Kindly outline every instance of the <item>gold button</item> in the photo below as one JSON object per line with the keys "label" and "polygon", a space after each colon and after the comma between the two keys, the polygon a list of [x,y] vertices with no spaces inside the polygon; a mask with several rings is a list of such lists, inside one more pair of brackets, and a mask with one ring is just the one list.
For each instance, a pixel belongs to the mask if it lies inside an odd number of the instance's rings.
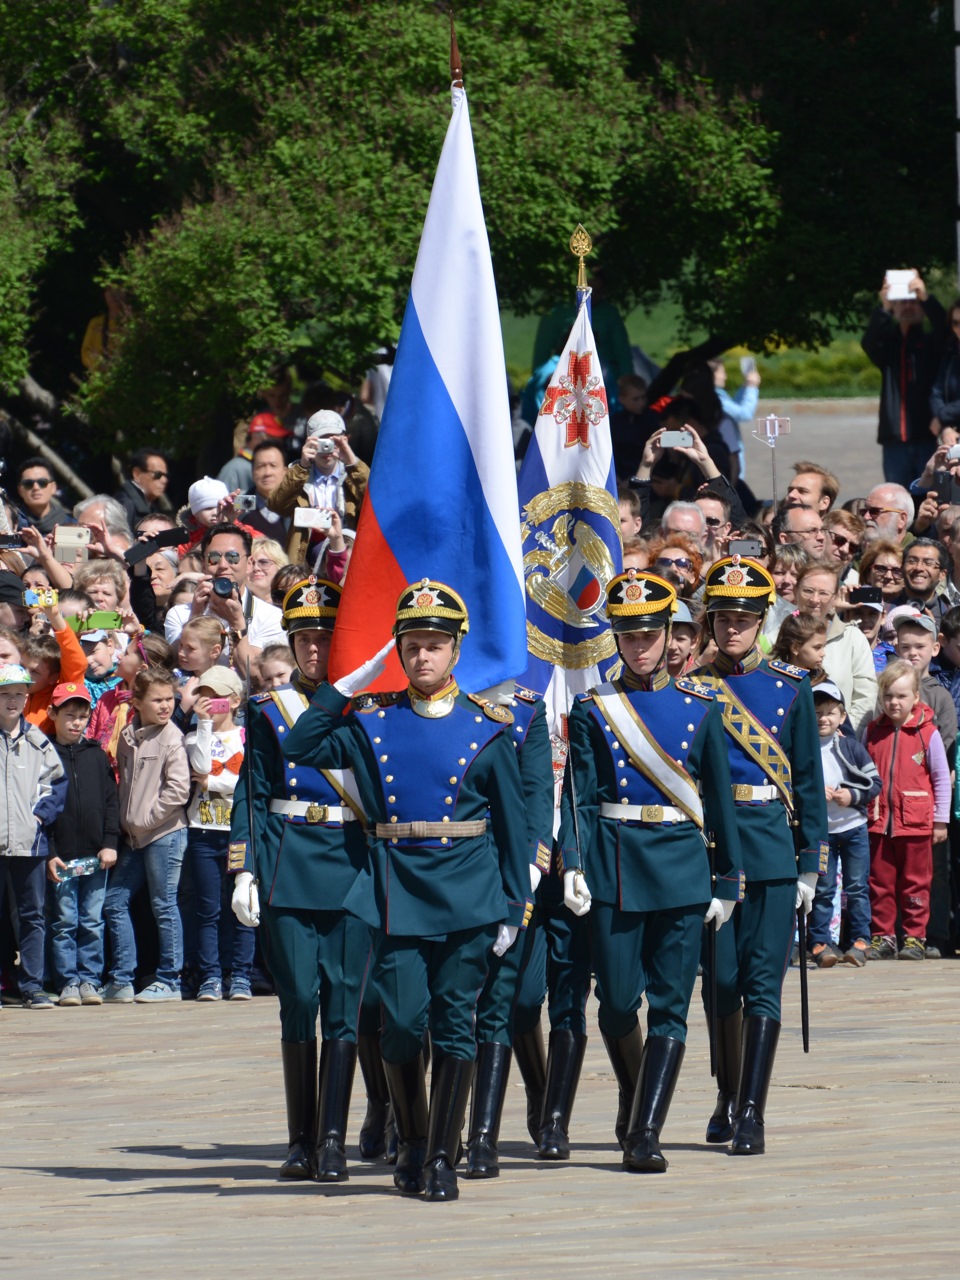
{"label": "gold button", "polygon": [[451,785],[456,785],[458,780],[455,776],[449,779]]}
{"label": "gold button", "polygon": [[522,727],[521,725],[517,725],[515,729],[516,733],[522,733]]}
{"label": "gold button", "polygon": [[688,749],[688,742],[682,740],[681,744],[681,748],[684,749]]}
{"label": "gold button", "polygon": [[784,714],[784,709],[782,708],[778,708],[777,711],[777,715],[779,716],[783,716]]}
{"label": "gold button", "polygon": [[396,838],[392,838],[391,840],[391,844],[396,845],[398,844],[398,840]]}
{"label": "gold button", "polygon": [[392,783],[394,779],[394,775],[386,775],[385,780],[388,783]]}
{"label": "gold button", "polygon": [[381,709],[377,713],[379,718],[383,718],[385,715],[385,711]]}
{"label": "gold button", "polygon": [[694,730],[694,725],[689,723],[687,727],[688,731],[693,732]]}
{"label": "gold button", "polygon": [[450,821],[450,820],[449,816],[445,815],[442,818],[442,822],[446,823]]}
{"label": "gold button", "polygon": [[398,819],[397,815],[391,815],[390,820],[391,823],[397,823]]}
{"label": "gold button", "polygon": [[772,727],[771,725],[771,732],[775,734],[778,732],[778,727],[777,725],[773,725]]}
{"label": "gold button", "polygon": [[605,724],[604,727],[605,731],[609,733],[610,732],[612,732],[610,726]]}
{"label": "gold button", "polygon": [[625,788],[628,784],[628,780],[626,779],[620,779],[620,785]]}
{"label": "gold button", "polygon": [[612,750],[620,750],[620,745],[618,741],[615,740],[610,743]]}
{"label": "gold button", "polygon": [[444,802],[445,804],[450,805],[454,802],[453,801],[452,797],[448,796],[449,797],[445,797]]}
{"label": "gold button", "polygon": [[393,804],[396,802],[396,797],[392,795],[391,795],[387,797],[388,803]]}
{"label": "gold button", "polygon": [[467,763],[465,758],[459,758],[458,763],[462,766],[463,766]]}
{"label": "gold button", "polygon": [[621,801],[622,806],[623,805],[627,805],[630,803],[629,802],[628,798],[624,797]]}
{"label": "gold button", "polygon": [[279,726],[278,727],[278,732],[282,734],[283,733],[285,732],[285,726],[281,725]]}
{"label": "gold button", "polygon": [[448,838],[444,837],[441,837],[440,842],[443,846],[448,844]]}
{"label": "gold button", "polygon": [[685,696],[684,701],[687,705],[691,703],[691,699],[690,697],[686,697]]}
{"label": "gold button", "polygon": [[295,764],[291,762],[291,763],[288,764],[288,768],[292,771],[295,767]]}
{"label": "gold button", "polygon": [[297,781],[296,779],[291,777],[289,780],[290,785],[293,786],[297,785]]}
{"label": "gold button", "polygon": [[478,716],[475,717],[475,721],[478,723],[482,723],[482,717],[478,715]]}
{"label": "gold button", "polygon": [[373,741],[376,745],[381,743],[381,738],[379,737],[374,737]]}
{"label": "gold button", "polygon": [[476,750],[477,748],[477,743],[473,742],[469,744],[471,750]]}
{"label": "gold button", "polygon": [[297,800],[297,796],[295,795],[291,795],[290,799],[293,801],[295,801]]}
{"label": "gold button", "polygon": [[379,757],[381,763],[382,762],[386,762],[388,759],[388,755],[384,754]]}
{"label": "gold button", "polygon": [[619,768],[624,768],[625,766],[625,760],[621,759],[617,761],[617,764]]}
{"label": "gold button", "polygon": [[777,679],[776,683],[776,687],[779,688],[783,687],[783,682]]}

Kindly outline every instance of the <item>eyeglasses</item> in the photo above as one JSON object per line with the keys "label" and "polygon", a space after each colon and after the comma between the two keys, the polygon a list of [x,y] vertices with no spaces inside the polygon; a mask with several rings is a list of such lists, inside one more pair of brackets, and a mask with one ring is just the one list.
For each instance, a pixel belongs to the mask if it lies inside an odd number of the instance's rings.
{"label": "eyeglasses", "polygon": [[819,590],[806,587],[799,587],[799,593],[804,599],[811,600],[818,600],[818,601],[831,599],[836,593],[835,591],[823,590]]}
{"label": "eyeglasses", "polygon": [[904,577],[902,569],[898,567],[875,564],[870,571],[874,576],[884,577],[888,577],[894,580],[900,580]]}
{"label": "eyeglasses", "polygon": [[846,535],[832,531],[830,531],[830,536],[835,546],[840,547],[846,545],[853,556],[857,556],[862,551],[862,545],[854,541]]}
{"label": "eyeglasses", "polygon": [[221,559],[225,559],[228,564],[232,566],[239,564],[242,554],[234,550],[224,552],[214,551],[207,552],[205,559],[207,564],[215,566],[219,564]]}
{"label": "eyeglasses", "polygon": [[901,514],[898,509],[887,508],[865,505],[860,512],[863,516],[875,519],[883,514]]}
{"label": "eyeglasses", "polygon": [[21,486],[28,489],[35,488],[46,488],[54,484],[54,480],[47,478],[48,479],[31,478],[23,477],[20,482]]}
{"label": "eyeglasses", "polygon": [[162,478],[169,478],[169,473],[165,471],[150,470],[146,473],[155,480]]}
{"label": "eyeglasses", "polygon": [[822,535],[825,531],[823,525],[815,527],[799,530],[788,530],[784,531],[794,536],[800,538],[806,537],[812,535]]}
{"label": "eyeglasses", "polygon": [[667,569],[676,568],[687,570],[691,569],[693,562],[688,557],[665,558],[657,558],[654,562],[655,567],[663,567]]}
{"label": "eyeglasses", "polygon": [[[248,562],[250,567],[261,569],[267,569],[276,568],[275,561],[265,557],[263,558],[250,558]],[[228,556],[236,553],[227,553]]]}
{"label": "eyeglasses", "polygon": [[705,516],[705,521],[708,526],[712,528],[718,527],[723,523],[722,518]]}
{"label": "eyeglasses", "polygon": [[940,563],[939,558],[917,558],[908,556],[903,567],[921,567],[935,569],[940,568]]}

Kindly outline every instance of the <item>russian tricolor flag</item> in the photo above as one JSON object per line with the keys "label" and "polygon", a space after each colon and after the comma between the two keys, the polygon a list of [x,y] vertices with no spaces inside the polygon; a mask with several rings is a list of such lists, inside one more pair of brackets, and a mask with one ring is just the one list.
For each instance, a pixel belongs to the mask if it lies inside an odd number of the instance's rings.
{"label": "russian tricolor flag", "polygon": [[[463,596],[471,618],[456,674],[463,689],[475,692],[519,675],[526,667],[525,611],[512,430],[498,303],[480,195],[466,93],[454,85],[452,114],[433,186],[367,490],[333,640],[329,679],[336,680],[374,654],[390,637],[397,598],[407,584],[425,577],[442,581]],[[394,654],[374,689],[399,688],[406,682]]]}

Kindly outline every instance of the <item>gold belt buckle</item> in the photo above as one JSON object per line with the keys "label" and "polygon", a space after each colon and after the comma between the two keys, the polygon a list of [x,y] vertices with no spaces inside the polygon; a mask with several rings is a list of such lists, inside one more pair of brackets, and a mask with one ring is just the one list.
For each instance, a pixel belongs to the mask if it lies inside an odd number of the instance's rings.
{"label": "gold belt buckle", "polygon": [[312,824],[322,823],[326,821],[328,814],[328,806],[316,804],[311,802],[308,806],[305,815],[305,819],[307,823]]}
{"label": "gold belt buckle", "polygon": [[735,801],[747,802],[753,800],[753,792],[754,788],[750,785],[742,784],[734,784],[733,789],[733,797]]}
{"label": "gold belt buckle", "polygon": [[643,805],[641,808],[641,821],[645,823],[658,823],[663,821],[663,806],[659,805]]}

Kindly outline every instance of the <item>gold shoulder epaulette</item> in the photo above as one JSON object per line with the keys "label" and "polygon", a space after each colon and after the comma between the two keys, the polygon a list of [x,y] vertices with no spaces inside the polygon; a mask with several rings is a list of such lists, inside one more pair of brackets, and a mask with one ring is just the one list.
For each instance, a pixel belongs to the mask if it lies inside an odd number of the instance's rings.
{"label": "gold shoulder epaulette", "polygon": [[686,677],[675,680],[676,688],[682,692],[689,693],[706,700],[714,700],[717,695],[716,689],[708,684],[691,677]]}
{"label": "gold shoulder epaulette", "polygon": [[401,696],[400,692],[386,692],[382,693],[360,693],[352,699],[352,710],[361,713],[369,713],[387,706],[395,705]]}
{"label": "gold shoulder epaulette", "polygon": [[513,713],[506,707],[493,704],[476,694],[467,694],[468,698],[483,710],[484,714],[493,721],[503,724],[512,724],[514,720]]}
{"label": "gold shoulder epaulette", "polygon": [[790,664],[777,659],[770,659],[767,664],[772,670],[796,680],[801,680],[809,675],[808,669]]}

